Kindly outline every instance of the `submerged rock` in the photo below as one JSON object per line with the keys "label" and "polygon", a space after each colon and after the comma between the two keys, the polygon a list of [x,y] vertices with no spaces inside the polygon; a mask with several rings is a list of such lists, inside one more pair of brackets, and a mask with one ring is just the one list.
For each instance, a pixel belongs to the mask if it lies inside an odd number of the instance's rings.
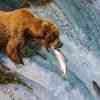
{"label": "submerged rock", "polygon": [[96,81],[91,82],[93,83],[93,87],[95,90],[98,96],[100,96],[100,87]]}

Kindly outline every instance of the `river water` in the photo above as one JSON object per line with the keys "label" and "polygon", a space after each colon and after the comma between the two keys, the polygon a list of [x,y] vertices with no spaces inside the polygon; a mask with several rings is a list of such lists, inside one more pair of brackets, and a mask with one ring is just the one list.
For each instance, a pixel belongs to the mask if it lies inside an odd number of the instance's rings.
{"label": "river water", "polygon": [[[49,62],[44,60],[41,58],[36,56],[31,59],[32,60],[26,59],[24,59],[26,65],[19,69],[18,68],[18,73],[24,77],[27,83],[29,83],[33,84],[33,90],[36,92],[30,92],[25,89],[21,86],[14,85],[6,86],[7,87],[8,87],[10,91],[14,91],[14,98],[16,98],[16,96],[22,100],[52,100],[50,99],[59,100],[99,100],[99,96],[96,93],[93,88],[92,82],[93,80],[97,81],[98,84],[100,84],[100,77],[99,79],[100,73],[100,66],[99,68],[100,62],[99,63],[100,53],[99,51],[100,47],[100,42],[99,38],[100,34],[100,22],[99,18],[100,14],[99,6],[100,6],[99,0],[95,1],[96,0],[55,0],[55,2],[48,5],[44,7],[38,7],[33,4],[32,3],[30,7],[32,12],[42,17],[53,19],[59,26],[60,27],[61,39],[63,41],[64,45],[62,49],[64,53],[67,60],[67,64],[69,68],[68,80],[63,80],[63,78],[52,68],[55,66],[51,66]],[[2,90],[6,91],[5,87],[1,87]],[[24,90],[27,95],[25,96],[24,92],[22,93]],[[15,90],[15,87],[19,88],[17,89],[19,90]],[[25,97],[24,99],[20,97]],[[31,96],[26,96],[29,95]]]}

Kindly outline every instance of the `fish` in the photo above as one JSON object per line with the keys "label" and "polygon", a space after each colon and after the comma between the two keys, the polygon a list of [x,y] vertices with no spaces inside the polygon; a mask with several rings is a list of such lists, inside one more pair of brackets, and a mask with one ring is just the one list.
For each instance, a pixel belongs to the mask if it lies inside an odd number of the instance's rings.
{"label": "fish", "polygon": [[60,66],[59,67],[61,71],[63,74],[62,75],[64,79],[68,79],[67,78],[68,67],[65,61],[65,57],[63,53],[60,49],[57,49],[51,48],[50,52],[51,50],[59,63]]}
{"label": "fish", "polygon": [[61,67],[60,67],[62,72],[65,74],[66,74],[66,67],[67,67],[65,62],[64,61],[64,56],[61,51],[60,53],[58,50],[54,49],[54,51],[55,55],[58,60]]}

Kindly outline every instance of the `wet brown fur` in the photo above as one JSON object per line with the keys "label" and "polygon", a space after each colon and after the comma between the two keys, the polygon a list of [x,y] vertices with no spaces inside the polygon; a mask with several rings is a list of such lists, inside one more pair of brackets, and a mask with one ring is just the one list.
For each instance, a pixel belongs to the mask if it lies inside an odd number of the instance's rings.
{"label": "wet brown fur", "polygon": [[20,49],[24,46],[26,41],[29,39],[31,39],[37,41],[43,46],[46,48],[49,48],[52,44],[56,49],[59,39],[59,34],[57,25],[56,25],[51,21],[45,20],[42,18],[35,16],[32,14],[26,9],[20,9],[16,10],[8,12],[4,11],[0,11],[0,49],[1,49],[9,56],[11,60],[17,64],[23,64],[22,56],[20,52]]}

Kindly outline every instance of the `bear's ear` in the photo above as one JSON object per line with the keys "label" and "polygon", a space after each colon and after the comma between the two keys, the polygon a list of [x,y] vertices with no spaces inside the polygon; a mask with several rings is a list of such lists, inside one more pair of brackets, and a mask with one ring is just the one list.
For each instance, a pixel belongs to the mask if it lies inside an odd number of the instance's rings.
{"label": "bear's ear", "polygon": [[45,21],[43,22],[42,23],[42,28],[48,30],[50,25],[49,24],[49,23]]}

